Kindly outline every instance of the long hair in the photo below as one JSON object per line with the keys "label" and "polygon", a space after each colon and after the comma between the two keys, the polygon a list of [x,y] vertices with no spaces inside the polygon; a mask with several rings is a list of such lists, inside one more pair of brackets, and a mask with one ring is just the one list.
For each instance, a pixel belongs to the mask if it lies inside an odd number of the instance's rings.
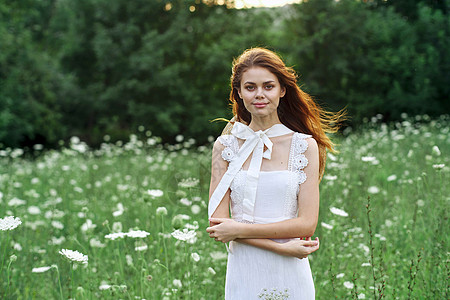
{"label": "long hair", "polygon": [[223,133],[229,132],[233,123],[236,121],[249,125],[251,121],[251,115],[245,107],[242,98],[240,98],[238,93],[240,86],[243,73],[253,67],[262,67],[267,69],[277,77],[282,87],[286,88],[286,93],[281,99],[277,109],[279,118],[282,124],[294,131],[312,135],[318,144],[319,152],[319,180],[322,178],[325,167],[327,149],[335,153],[334,144],[325,133],[334,133],[339,129],[338,122],[345,119],[345,111],[342,110],[336,113],[328,112],[323,109],[314,101],[310,95],[300,89],[297,83],[297,76],[295,72],[291,67],[287,67],[280,57],[276,53],[264,48],[252,48],[247,50],[236,59],[233,62],[231,81],[231,90],[229,99],[232,109],[234,117],[226,126]]}

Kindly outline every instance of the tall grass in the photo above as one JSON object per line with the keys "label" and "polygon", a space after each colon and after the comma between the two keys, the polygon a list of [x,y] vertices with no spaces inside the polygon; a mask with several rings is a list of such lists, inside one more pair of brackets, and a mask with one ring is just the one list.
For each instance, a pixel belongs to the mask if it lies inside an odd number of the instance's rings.
{"label": "tall grass", "polygon": [[[23,223],[13,231],[0,231],[0,243],[4,266],[0,274],[0,295],[6,295],[7,299],[55,299],[70,297],[80,299],[223,299],[226,262],[225,246],[210,239],[206,233],[208,190],[210,171],[210,147],[194,147],[194,141],[181,141],[176,145],[162,145],[148,132],[142,132],[125,143],[105,144],[98,150],[90,150],[76,138],[62,151],[46,151],[33,158],[24,158],[20,150],[7,149],[0,151],[0,218],[9,215],[19,217]],[[450,126],[448,116],[433,121],[419,115],[394,124],[379,124],[376,117],[357,130],[336,138],[341,154],[328,156],[326,175],[321,183],[321,198],[319,222],[315,235],[320,237],[321,247],[310,259],[318,299],[382,299],[448,299],[448,254],[449,229],[447,210],[450,192],[449,181]],[[89,256],[88,265],[73,264],[57,253],[62,249],[73,249]],[[131,229],[145,230],[151,234],[144,238],[125,237],[112,240],[104,237],[113,232],[127,232]],[[176,240],[171,234],[174,229],[196,230],[196,238],[188,241]],[[33,268],[54,265],[47,272],[33,273]],[[334,214],[333,206],[347,214]],[[9,259],[14,254],[18,260]]]}

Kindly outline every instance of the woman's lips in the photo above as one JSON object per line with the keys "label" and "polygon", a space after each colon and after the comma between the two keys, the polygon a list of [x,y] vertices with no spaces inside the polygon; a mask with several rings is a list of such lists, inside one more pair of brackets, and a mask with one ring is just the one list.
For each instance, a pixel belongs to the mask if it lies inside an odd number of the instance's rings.
{"label": "woman's lips", "polygon": [[267,104],[267,103],[254,103],[253,105],[257,108],[263,108],[268,105]]}

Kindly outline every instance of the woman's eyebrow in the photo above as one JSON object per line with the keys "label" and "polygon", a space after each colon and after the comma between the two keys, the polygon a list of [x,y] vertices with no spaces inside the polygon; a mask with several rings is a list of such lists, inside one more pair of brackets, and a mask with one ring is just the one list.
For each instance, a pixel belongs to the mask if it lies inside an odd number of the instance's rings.
{"label": "woman's eyebrow", "polygon": [[[262,83],[265,84],[276,82],[273,80],[270,80],[268,81]],[[243,84],[256,84],[253,82],[248,81]]]}

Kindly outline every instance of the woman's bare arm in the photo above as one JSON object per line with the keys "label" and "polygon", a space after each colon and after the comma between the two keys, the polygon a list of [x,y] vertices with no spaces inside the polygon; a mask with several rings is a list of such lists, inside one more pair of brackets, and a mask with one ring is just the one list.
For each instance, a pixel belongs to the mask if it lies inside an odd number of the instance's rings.
{"label": "woman's bare arm", "polygon": [[298,196],[298,203],[299,213],[297,218],[269,224],[247,224],[236,222],[233,220],[225,218],[215,218],[215,216],[210,220],[217,225],[208,228],[208,232],[212,233],[215,238],[224,242],[241,238],[247,239],[250,238],[282,238],[309,237],[313,235],[318,221],[319,203],[319,160],[318,147],[316,141],[311,138],[307,140],[308,144],[308,148],[305,154],[308,159],[308,164],[304,170],[307,176],[307,180],[300,186],[301,190]]}

